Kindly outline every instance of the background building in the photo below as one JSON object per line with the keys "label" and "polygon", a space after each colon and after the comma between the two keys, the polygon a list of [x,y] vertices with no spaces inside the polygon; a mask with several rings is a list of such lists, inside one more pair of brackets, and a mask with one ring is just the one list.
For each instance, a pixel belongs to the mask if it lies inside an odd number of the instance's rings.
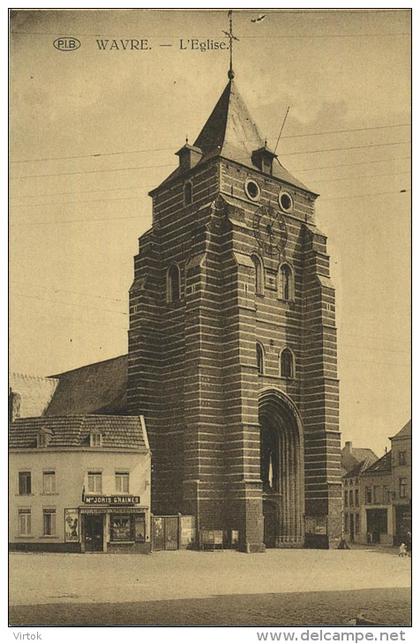
{"label": "background building", "polygon": [[396,435],[390,438],[391,443],[392,463],[392,501],[395,514],[395,536],[398,543],[409,540],[411,543],[411,539],[407,533],[411,533],[412,479],[412,450],[411,419]]}
{"label": "background building", "polygon": [[19,418],[10,424],[9,445],[9,540],[11,549],[69,551],[111,551],[148,552],[150,548],[150,480],[151,458],[143,417],[85,415]]}
{"label": "background building", "polygon": [[342,479],[343,503],[343,536],[349,543],[361,541],[360,518],[361,514],[360,480],[360,476],[366,468],[367,468],[377,460],[376,454],[369,448],[357,448],[353,446],[351,441],[347,441],[341,451]]}

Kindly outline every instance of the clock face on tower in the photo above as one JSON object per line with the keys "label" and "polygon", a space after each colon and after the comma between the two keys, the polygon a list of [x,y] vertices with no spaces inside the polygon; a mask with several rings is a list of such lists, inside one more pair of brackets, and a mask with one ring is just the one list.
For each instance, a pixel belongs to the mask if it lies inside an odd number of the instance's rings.
{"label": "clock face on tower", "polygon": [[287,241],[287,230],[284,219],[281,213],[271,206],[262,205],[256,211],[253,218],[253,223],[254,235],[262,251],[267,255],[272,256],[279,252],[283,251]]}

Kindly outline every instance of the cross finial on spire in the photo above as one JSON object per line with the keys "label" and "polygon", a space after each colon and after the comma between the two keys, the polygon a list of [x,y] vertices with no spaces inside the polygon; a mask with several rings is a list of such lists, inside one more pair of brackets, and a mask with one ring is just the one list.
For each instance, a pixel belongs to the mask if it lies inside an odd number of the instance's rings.
{"label": "cross finial on spire", "polygon": [[233,11],[229,10],[228,14],[229,20],[229,32],[223,31],[223,32],[229,39],[230,45],[229,49],[230,55],[230,62],[229,66],[228,75],[229,80],[233,80],[234,76],[233,65],[233,40],[240,41],[237,37],[233,35],[233,16],[232,18]]}

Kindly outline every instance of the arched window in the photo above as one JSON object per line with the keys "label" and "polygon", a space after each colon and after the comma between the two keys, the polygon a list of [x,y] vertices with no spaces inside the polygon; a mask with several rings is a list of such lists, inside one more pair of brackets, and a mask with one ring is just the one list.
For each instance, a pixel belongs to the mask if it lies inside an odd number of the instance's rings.
{"label": "arched window", "polygon": [[289,264],[284,263],[280,267],[279,276],[280,278],[279,291],[280,298],[286,301],[294,301],[294,276],[293,271]]}
{"label": "arched window", "polygon": [[281,377],[286,378],[294,378],[294,356],[291,350],[286,348],[281,352],[280,361],[280,373]]}
{"label": "arched window", "polygon": [[258,341],[256,344],[256,359],[258,375],[263,375],[264,373],[264,351],[262,346]]}
{"label": "arched window", "polygon": [[187,181],[184,186],[184,201],[185,205],[188,205],[192,203],[193,197],[192,185],[191,181]]}
{"label": "arched window", "polygon": [[255,268],[255,291],[257,295],[264,295],[264,268],[262,260],[259,256],[254,254],[251,258],[254,264]]}
{"label": "arched window", "polygon": [[167,275],[167,302],[170,303],[178,301],[180,298],[180,272],[179,268],[177,264],[173,264],[168,268]]}

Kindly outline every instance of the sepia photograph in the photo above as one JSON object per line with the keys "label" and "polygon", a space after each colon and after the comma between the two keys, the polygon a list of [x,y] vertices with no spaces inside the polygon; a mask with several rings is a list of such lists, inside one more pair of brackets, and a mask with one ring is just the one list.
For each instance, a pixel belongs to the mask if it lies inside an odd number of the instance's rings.
{"label": "sepia photograph", "polygon": [[411,198],[412,8],[225,8],[9,8],[9,258],[8,495],[9,627],[85,626],[260,627],[340,627],[346,629],[412,627]]}

